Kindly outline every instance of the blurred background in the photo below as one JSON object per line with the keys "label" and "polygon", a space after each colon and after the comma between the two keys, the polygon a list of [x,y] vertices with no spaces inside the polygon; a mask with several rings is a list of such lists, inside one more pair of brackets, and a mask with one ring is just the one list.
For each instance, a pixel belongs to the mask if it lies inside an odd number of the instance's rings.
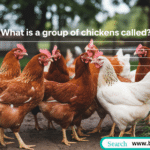
{"label": "blurred background", "polygon": [[[80,31],[88,29],[92,30],[116,31],[128,30],[130,31],[133,29],[139,30],[150,29],[150,0],[71,0],[73,1],[65,0],[24,0],[0,0],[0,29],[11,29],[15,31],[21,31],[32,30],[33,32],[38,31],[42,32],[43,30],[52,31],[56,30],[61,31],[65,30],[69,31],[79,29]],[[91,38],[93,38],[95,42],[94,44],[107,55],[115,55],[118,49],[122,47],[124,54],[128,53],[133,54],[133,53],[138,45],[140,43],[146,46],[150,47],[150,36],[108,36],[73,36],[69,35],[65,37],[55,36],[51,36],[44,38],[41,36],[11,36],[10,34],[7,36],[2,36],[2,33],[0,31],[0,62],[2,62],[3,58],[8,51],[15,47],[17,43],[22,43],[28,51],[30,57],[31,57],[38,53],[39,48],[46,48],[51,51],[55,43],[61,51],[64,56],[66,55],[66,50],[69,49],[74,53],[74,48],[80,49],[84,52],[84,47],[87,45]],[[21,66],[23,66],[28,62],[30,58],[26,58],[21,60]],[[137,64],[138,59],[133,57],[132,56],[131,61],[136,61]],[[135,68],[131,68],[132,71]]]}

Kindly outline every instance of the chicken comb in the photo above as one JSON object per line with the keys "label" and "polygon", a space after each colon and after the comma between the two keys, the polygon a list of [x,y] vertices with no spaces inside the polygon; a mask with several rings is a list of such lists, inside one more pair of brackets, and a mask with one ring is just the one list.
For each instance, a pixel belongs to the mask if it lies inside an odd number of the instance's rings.
{"label": "chicken comb", "polygon": [[56,55],[57,47],[57,45],[54,45],[54,47],[52,51],[52,55]]}
{"label": "chicken comb", "polygon": [[141,49],[142,48],[142,44],[139,44],[137,48],[136,47],[136,52],[138,52],[140,48]]}
{"label": "chicken comb", "polygon": [[17,44],[17,48],[21,48],[20,49],[24,51],[22,52],[27,52],[27,51],[23,45],[21,44]]}
{"label": "chicken comb", "polygon": [[96,58],[104,54],[102,53],[104,52],[98,51],[97,51],[94,56],[93,58]]}
{"label": "chicken comb", "polygon": [[40,49],[39,52],[42,53],[46,54],[48,58],[51,58],[52,57],[50,52],[46,49]]}
{"label": "chicken comb", "polygon": [[90,58],[91,56],[92,58],[93,54],[92,52],[88,50],[86,53],[87,53]]}
{"label": "chicken comb", "polygon": [[88,45],[89,48],[92,48],[94,46],[93,43],[93,39],[91,39],[89,44]]}

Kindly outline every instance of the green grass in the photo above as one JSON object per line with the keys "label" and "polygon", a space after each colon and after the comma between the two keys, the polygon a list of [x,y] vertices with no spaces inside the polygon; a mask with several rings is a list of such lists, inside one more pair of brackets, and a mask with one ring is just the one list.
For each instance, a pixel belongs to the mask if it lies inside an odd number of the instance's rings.
{"label": "green grass", "polygon": [[130,69],[131,71],[137,69],[138,63],[138,61],[131,61],[130,64],[131,65]]}

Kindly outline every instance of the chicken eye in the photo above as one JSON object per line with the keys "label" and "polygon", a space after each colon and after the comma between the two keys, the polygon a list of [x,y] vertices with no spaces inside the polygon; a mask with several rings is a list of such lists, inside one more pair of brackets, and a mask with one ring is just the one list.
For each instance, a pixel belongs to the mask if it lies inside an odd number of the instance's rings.
{"label": "chicken eye", "polygon": [[45,56],[42,56],[43,59],[45,59]]}
{"label": "chicken eye", "polygon": [[18,53],[20,53],[20,50],[18,50]]}

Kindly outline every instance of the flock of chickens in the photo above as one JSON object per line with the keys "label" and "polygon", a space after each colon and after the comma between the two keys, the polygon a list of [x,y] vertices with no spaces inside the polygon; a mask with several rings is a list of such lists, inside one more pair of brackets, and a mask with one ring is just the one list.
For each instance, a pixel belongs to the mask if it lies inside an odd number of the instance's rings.
{"label": "flock of chickens", "polygon": [[[60,125],[62,128],[63,137],[62,142],[69,146],[73,142],[67,141],[66,130],[70,126],[72,130],[72,138],[78,141],[88,141],[84,138],[80,138],[79,136],[87,136],[82,131],[81,120],[88,118],[96,111],[101,119],[98,125],[91,133],[94,133],[101,130],[101,124],[108,113],[114,122],[110,133],[108,136],[114,136],[114,130],[116,125],[120,130],[120,137],[126,133],[135,136],[136,123],[141,119],[147,117],[146,120],[150,121],[149,110],[150,88],[150,48],[140,45],[136,49],[135,54],[139,55],[139,63],[136,71],[130,72],[129,54],[124,55],[120,49],[114,57],[106,57],[93,43],[92,39],[85,48],[85,52],[81,54],[74,60],[71,55],[67,55],[65,59],[55,45],[51,53],[47,50],[40,50],[40,54],[35,55],[28,63],[21,74],[21,72],[19,60],[28,55],[26,50],[23,45],[17,43],[17,48],[13,49],[6,54],[0,69],[0,142],[4,147],[6,144],[10,144],[13,142],[5,142],[4,139],[13,139],[4,135],[4,129],[9,128],[13,131],[19,143],[19,147],[21,148],[33,150],[34,145],[26,145],[21,138],[19,134],[19,130],[24,118],[28,112],[32,112],[35,119],[35,129],[40,130],[37,118],[37,113],[40,112],[47,118],[49,128],[51,124],[54,129],[52,122],[53,121]],[[125,130],[128,124],[132,125],[132,127],[127,133]],[[44,68],[49,64],[48,72],[44,72]],[[77,133],[74,127],[75,125],[77,128]]]}

